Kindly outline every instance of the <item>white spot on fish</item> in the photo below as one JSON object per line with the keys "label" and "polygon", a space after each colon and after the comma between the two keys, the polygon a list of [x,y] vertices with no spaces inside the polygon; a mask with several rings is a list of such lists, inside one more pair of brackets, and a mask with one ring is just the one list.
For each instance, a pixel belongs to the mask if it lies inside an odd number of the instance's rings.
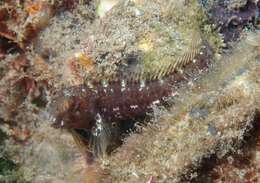
{"label": "white spot on fish", "polygon": [[161,85],[164,84],[164,80],[162,79],[160,79],[159,82]]}
{"label": "white spot on fish", "polygon": [[124,91],[125,90],[126,84],[125,80],[122,80],[121,83],[121,91]]}
{"label": "white spot on fish", "polygon": [[121,109],[118,107],[114,108],[113,107],[113,111],[119,111]]}
{"label": "white spot on fish", "polygon": [[121,118],[122,117],[120,112],[117,112],[116,115],[116,117]]}
{"label": "white spot on fish", "polygon": [[141,80],[140,85],[139,91],[141,91],[145,86],[145,81],[143,80]]}
{"label": "white spot on fish", "polygon": [[121,82],[121,87],[125,87],[126,86],[126,82],[127,81],[123,80]]}
{"label": "white spot on fish", "polygon": [[166,97],[162,97],[162,99],[163,101],[167,101],[168,98]]}
{"label": "white spot on fish", "polygon": [[130,107],[131,109],[135,109],[139,107],[138,105],[131,105]]}
{"label": "white spot on fish", "polygon": [[106,88],[108,85],[108,84],[104,79],[102,82],[102,86]]}
{"label": "white spot on fish", "polygon": [[158,100],[156,100],[151,103],[154,105],[159,104],[161,102]]}

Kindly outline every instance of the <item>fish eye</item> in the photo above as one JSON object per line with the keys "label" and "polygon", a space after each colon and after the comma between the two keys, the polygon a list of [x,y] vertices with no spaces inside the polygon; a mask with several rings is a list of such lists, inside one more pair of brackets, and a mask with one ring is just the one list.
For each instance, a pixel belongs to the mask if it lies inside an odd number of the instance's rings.
{"label": "fish eye", "polygon": [[116,122],[112,122],[111,126],[113,127],[111,128],[116,128],[117,127],[117,123]]}

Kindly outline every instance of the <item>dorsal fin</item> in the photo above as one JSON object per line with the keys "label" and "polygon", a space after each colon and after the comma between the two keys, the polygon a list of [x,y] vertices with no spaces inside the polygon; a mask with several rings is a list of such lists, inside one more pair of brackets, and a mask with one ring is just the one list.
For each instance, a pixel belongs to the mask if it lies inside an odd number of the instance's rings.
{"label": "dorsal fin", "polygon": [[202,40],[199,34],[198,33],[193,36],[192,45],[185,52],[182,56],[180,56],[173,60],[174,59],[169,59],[166,61],[161,63],[158,68],[157,64],[154,68],[148,69],[144,69],[146,68],[139,67],[133,71],[128,75],[126,74],[127,81],[130,82],[138,82],[143,79],[147,81],[156,80],[166,76],[170,75],[176,71],[176,70],[180,69],[189,63],[193,61],[196,56],[199,52],[202,46]]}
{"label": "dorsal fin", "polygon": [[202,41],[201,37],[199,33],[197,33],[193,35],[193,39],[191,41],[191,45],[186,51],[185,50],[183,55],[178,57],[174,59],[171,58],[163,60],[158,66],[158,64],[153,67],[148,69],[146,67],[145,69],[143,65],[138,65],[133,68],[124,70],[117,73],[113,73],[109,75],[104,75],[103,71],[93,74],[93,81],[97,83],[101,82],[115,82],[119,81],[124,80],[128,83],[136,83],[141,81],[142,80],[148,81],[157,80],[172,74],[178,70],[180,70],[186,65],[193,61],[196,56],[197,55],[198,55],[202,46]]}

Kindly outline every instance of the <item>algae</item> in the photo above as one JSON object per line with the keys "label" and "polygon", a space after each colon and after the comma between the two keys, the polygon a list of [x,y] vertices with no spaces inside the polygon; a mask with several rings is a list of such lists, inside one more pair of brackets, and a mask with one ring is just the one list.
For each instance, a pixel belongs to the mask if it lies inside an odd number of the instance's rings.
{"label": "algae", "polygon": [[[222,49],[224,45],[222,37],[215,28],[207,19],[207,9],[212,2],[202,1],[206,9],[202,9],[197,1],[176,1],[172,0],[160,1],[137,0],[137,1],[123,1],[116,5],[101,19],[97,16],[98,1],[93,1],[88,5],[81,5],[72,11],[61,11],[51,19],[48,27],[40,32],[36,39],[24,53],[29,61],[29,66],[19,70],[9,67],[16,56],[22,54],[17,52],[7,54],[5,59],[0,60],[0,72],[1,84],[0,95],[5,95],[5,100],[8,104],[12,104],[12,96],[2,92],[7,87],[15,80],[24,76],[31,76],[41,91],[46,89],[46,95],[35,99],[33,95],[22,96],[23,100],[19,105],[12,105],[13,115],[6,117],[6,106],[1,106],[0,139],[0,175],[0,182],[35,182],[39,183],[54,182],[145,182],[152,180],[159,182],[171,182],[192,181],[198,176],[197,171],[205,159],[214,155],[222,157],[231,152],[236,152],[246,134],[250,134],[249,129],[253,127],[252,121],[255,116],[259,114],[259,32],[252,30],[244,31],[240,41],[224,53]],[[201,38],[208,41],[216,54],[214,58],[215,62],[210,68],[209,74],[204,74],[200,77],[193,80],[177,92],[175,98],[168,102],[173,105],[168,109],[155,108],[153,114],[149,114],[152,119],[146,119],[149,123],[145,126],[141,125],[136,132],[130,133],[122,146],[105,159],[98,161],[90,167],[86,167],[86,161],[78,149],[70,134],[65,130],[58,130],[51,127],[49,121],[44,118],[46,103],[51,100],[50,95],[60,89],[77,83],[71,78],[74,77],[69,60],[74,57],[76,53],[86,53],[91,59],[95,66],[109,68],[108,75],[115,70],[140,65],[149,70],[155,65],[164,62],[170,62],[176,55],[180,55],[191,47],[193,32],[200,33]],[[87,73],[85,69],[75,70],[86,79],[92,73]],[[18,90],[12,92],[20,94]]]}

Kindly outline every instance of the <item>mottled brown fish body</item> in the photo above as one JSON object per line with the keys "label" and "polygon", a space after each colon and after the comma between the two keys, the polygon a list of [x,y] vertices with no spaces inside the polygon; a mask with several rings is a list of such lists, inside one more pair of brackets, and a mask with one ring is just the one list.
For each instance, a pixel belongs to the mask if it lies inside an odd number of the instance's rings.
{"label": "mottled brown fish body", "polygon": [[99,143],[103,143],[103,139],[99,139],[99,135],[104,131],[106,132],[101,137],[110,139],[113,129],[118,126],[123,122],[145,116],[147,112],[151,111],[153,105],[162,104],[166,98],[172,96],[180,85],[193,79],[203,71],[207,69],[212,55],[210,47],[206,43],[199,49],[194,51],[194,53],[184,55],[180,60],[177,60],[175,65],[171,64],[169,66],[170,68],[163,68],[156,74],[166,73],[170,70],[170,74],[164,74],[160,77],[156,76],[152,79],[129,80],[127,77],[123,77],[114,81],[104,82],[100,82],[93,84],[74,86],[64,89],[54,100],[50,108],[50,113],[55,127],[63,127],[69,129],[80,129],[86,131],[98,139]]}
{"label": "mottled brown fish body", "polygon": [[166,98],[171,96],[182,82],[186,82],[193,77],[197,75],[202,71],[208,68],[209,61],[212,54],[210,48],[206,44],[200,51],[200,53],[193,59],[197,62],[191,62],[183,67],[183,72],[176,72],[168,76],[155,80],[136,82],[128,83],[127,84],[125,80],[125,86],[121,86],[123,81],[119,82],[109,83],[106,87],[100,86],[98,90],[98,97],[97,101],[98,105],[98,111],[103,114],[103,115],[108,122],[118,122],[133,118],[140,117],[144,116],[149,109],[151,109],[151,106],[163,103]]}

